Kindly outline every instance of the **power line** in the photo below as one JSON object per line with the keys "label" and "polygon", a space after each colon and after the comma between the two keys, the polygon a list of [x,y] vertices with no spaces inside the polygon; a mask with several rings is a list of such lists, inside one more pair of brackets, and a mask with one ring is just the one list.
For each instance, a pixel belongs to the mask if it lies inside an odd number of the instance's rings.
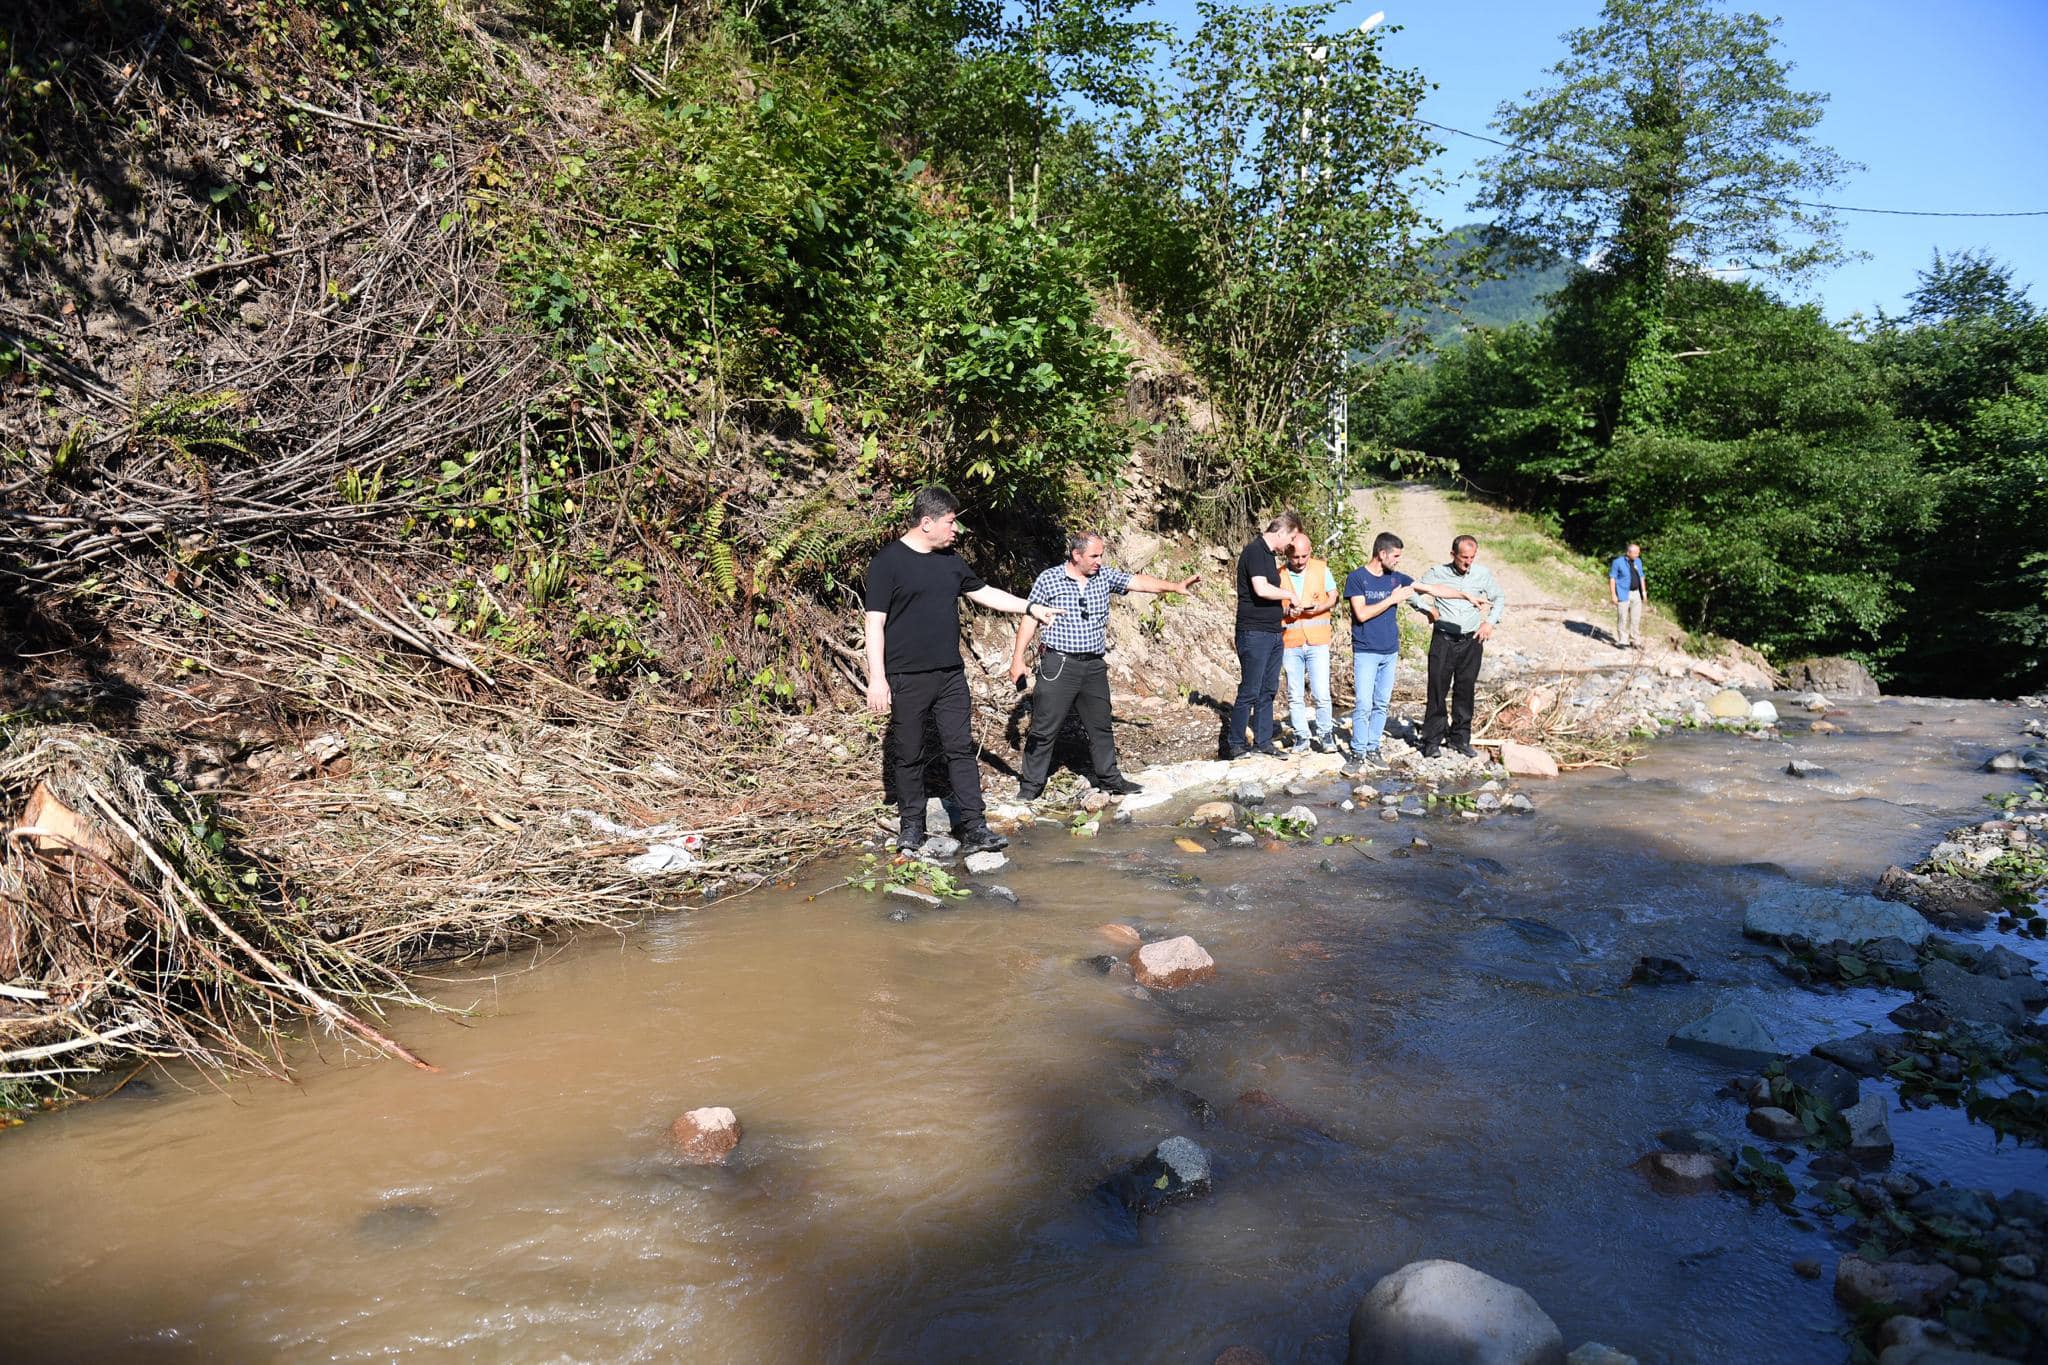
{"label": "power line", "polygon": [[[1912,210],[1855,206],[1780,198],[1745,191],[1745,197],[1794,206],[1822,209],[1839,212],[1879,215],[1952,218],[2015,218],[2048,217],[2048,210],[1991,212]],[[1528,155],[1559,161],[1568,159],[1557,154],[1538,150],[1485,135],[1419,118],[1412,118],[1412,123],[1469,138]]]}

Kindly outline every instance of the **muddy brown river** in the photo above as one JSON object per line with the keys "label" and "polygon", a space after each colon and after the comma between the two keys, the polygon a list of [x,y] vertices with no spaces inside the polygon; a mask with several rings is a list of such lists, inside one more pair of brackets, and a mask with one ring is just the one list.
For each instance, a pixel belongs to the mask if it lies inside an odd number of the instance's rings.
{"label": "muddy brown river", "polygon": [[[155,1073],[108,1100],[0,1135],[1,1354],[18,1359],[1209,1361],[1228,1344],[1256,1346],[1277,1362],[1342,1360],[1349,1312],[1376,1278],[1414,1258],[1456,1258],[1529,1290],[1575,1344],[1596,1338],[1655,1362],[1833,1361],[1847,1351],[1829,1282],[1795,1278],[1794,1260],[1840,1254],[1826,1233],[1730,1195],[1658,1196],[1629,1165],[1674,1124],[1743,1135],[1743,1105],[1718,1090],[1733,1068],[1667,1049],[1671,1030],[1730,1000],[1752,1004],[1794,1050],[1881,1019],[1903,994],[1794,989],[1739,931],[1746,898],[1784,879],[1865,890],[1887,862],[1908,862],[2014,782],[1977,769],[2019,731],[2017,707],[1883,701],[1850,706],[1843,736],[1674,736],[1628,770],[1532,785],[1532,816],[1387,822],[1316,799],[1325,827],[1370,843],[1185,854],[1166,825],[1111,827],[1091,842],[1043,825],[1013,849],[1017,907],[981,898],[895,922],[875,896],[826,888],[843,866],[793,894],[759,894],[448,981],[438,993],[469,1018],[400,1017],[394,1031],[445,1070],[436,1076],[307,1044],[296,1085]],[[1943,1110],[1895,1112],[1896,1168],[1983,1186],[2048,1190],[2048,1160]],[[1178,1132],[1213,1154],[1214,1193],[1127,1228],[1090,1202],[1093,1185]],[[1221,966],[1212,983],[1161,996],[1089,964],[1109,920],[1198,938]],[[708,1103],[736,1109],[747,1133],[728,1168],[684,1168],[663,1154],[670,1120]],[[1687,987],[1623,988],[1639,954],[1684,958],[1702,978]],[[1800,781],[1782,773],[1792,756],[1821,760],[1836,776]],[[1286,1107],[1233,1103],[1257,1089]]]}

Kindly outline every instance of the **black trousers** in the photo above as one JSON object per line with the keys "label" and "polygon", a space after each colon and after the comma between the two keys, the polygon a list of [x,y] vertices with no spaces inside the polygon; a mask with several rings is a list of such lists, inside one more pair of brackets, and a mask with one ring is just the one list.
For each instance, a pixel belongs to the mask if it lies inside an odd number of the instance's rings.
{"label": "black trousers", "polygon": [[1244,749],[1247,724],[1252,730],[1252,746],[1262,750],[1271,746],[1275,726],[1273,708],[1285,654],[1284,637],[1280,631],[1255,631],[1238,628],[1235,641],[1242,679],[1231,711],[1225,748],[1235,753]]}
{"label": "black trousers", "polygon": [[1470,745],[1476,686],[1485,644],[1473,634],[1453,634],[1439,630],[1432,633],[1428,654],[1427,677],[1427,702],[1421,742],[1425,750],[1438,747],[1447,737],[1453,745]]}
{"label": "black trousers", "polygon": [[971,698],[963,668],[887,675],[892,697],[886,754],[893,772],[897,804],[902,817],[923,821],[927,798],[928,724],[936,730],[963,828],[973,828],[986,820],[971,720]]}
{"label": "black trousers", "polygon": [[1031,724],[1021,760],[1020,785],[1026,789],[1042,788],[1049,776],[1055,744],[1070,712],[1078,715],[1087,734],[1094,776],[1101,781],[1119,775],[1112,726],[1111,697],[1105,658],[1098,656],[1073,656],[1046,649],[1040,657],[1032,699]]}

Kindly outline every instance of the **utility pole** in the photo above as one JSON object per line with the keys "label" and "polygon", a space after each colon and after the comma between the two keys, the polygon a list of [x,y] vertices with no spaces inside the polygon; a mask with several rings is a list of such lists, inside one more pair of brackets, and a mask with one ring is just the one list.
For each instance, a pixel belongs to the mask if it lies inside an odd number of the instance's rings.
{"label": "utility pole", "polygon": [[[1333,380],[1327,402],[1325,437],[1333,494],[1327,537],[1333,544],[1348,497],[1346,474],[1348,465],[1348,374],[1349,344],[1343,328],[1335,329],[1330,340]],[[1327,184],[1331,173],[1329,162],[1331,151],[1326,112],[1322,147],[1312,152],[1310,167],[1304,167],[1304,177],[1317,176]],[[1327,90],[1328,78],[1325,67],[1330,49],[1325,45],[1305,49],[1316,70],[1315,80],[1319,92]],[[1357,30],[1362,37],[1385,19],[1384,10],[1371,14]],[[1309,113],[1304,112],[1302,135],[1304,142],[1314,149]]]}

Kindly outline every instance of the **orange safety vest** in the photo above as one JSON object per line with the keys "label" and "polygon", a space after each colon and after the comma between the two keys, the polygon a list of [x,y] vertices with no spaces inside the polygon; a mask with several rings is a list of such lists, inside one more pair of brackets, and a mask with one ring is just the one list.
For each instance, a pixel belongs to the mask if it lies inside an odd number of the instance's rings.
{"label": "orange safety vest", "polygon": [[[1332,613],[1326,613],[1296,623],[1291,617],[1284,626],[1283,639],[1285,646],[1328,645],[1332,638]],[[1326,561],[1311,557],[1299,575],[1302,585],[1298,596],[1306,596],[1308,606],[1335,605],[1336,593],[1321,585],[1333,582]],[[1283,568],[1281,572],[1289,576],[1291,585],[1292,571]]]}

